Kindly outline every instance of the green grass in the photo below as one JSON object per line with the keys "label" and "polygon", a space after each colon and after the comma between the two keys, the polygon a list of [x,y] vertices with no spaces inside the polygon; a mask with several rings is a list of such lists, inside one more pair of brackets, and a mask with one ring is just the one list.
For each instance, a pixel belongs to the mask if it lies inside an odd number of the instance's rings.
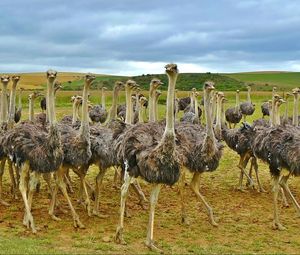
{"label": "green grass", "polygon": [[300,76],[300,72],[254,72],[252,73],[240,73],[224,74],[224,75],[243,82],[248,83],[254,83],[255,85],[255,89],[258,90],[271,91],[273,86],[277,86],[279,90],[290,90],[295,87],[299,87]]}

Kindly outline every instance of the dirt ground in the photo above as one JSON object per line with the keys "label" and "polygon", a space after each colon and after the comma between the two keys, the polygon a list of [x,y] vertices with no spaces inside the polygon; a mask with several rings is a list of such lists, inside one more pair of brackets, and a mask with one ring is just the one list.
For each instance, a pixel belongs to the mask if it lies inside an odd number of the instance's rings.
{"label": "dirt ground", "polygon": [[[235,153],[226,148],[219,169],[212,173],[203,174],[201,191],[213,208],[219,227],[214,227],[209,224],[206,211],[202,203],[198,201],[188,186],[186,186],[186,201],[190,221],[190,225],[181,225],[180,208],[180,202],[177,185],[170,187],[163,187],[160,194],[156,212],[154,235],[159,247],[168,253],[300,253],[300,242],[299,229],[300,219],[293,207],[281,208],[281,221],[287,227],[286,231],[272,230],[272,203],[271,180],[267,167],[262,163],[258,164],[262,183],[267,192],[262,194],[255,190],[247,189],[243,192],[236,190],[239,174],[237,167],[238,157]],[[23,212],[23,203],[20,196],[16,202],[9,193],[10,188],[7,174],[5,175],[4,198],[10,203],[9,207],[0,206],[0,253],[77,253],[111,253],[116,254],[151,253],[144,244],[148,219],[148,210],[144,210],[138,205],[136,195],[131,190],[128,200],[129,211],[132,217],[125,219],[125,238],[128,244],[124,245],[115,244],[113,240],[118,220],[119,204],[119,190],[112,187],[113,169],[111,169],[106,176],[101,194],[101,213],[109,215],[108,219],[103,219],[88,216],[82,205],[77,202],[77,190],[79,181],[75,175],[71,175],[74,182],[75,193],[71,195],[73,203],[87,229],[73,229],[72,218],[67,204],[61,194],[59,196],[64,212],[57,210],[57,216],[61,218],[60,222],[53,221],[48,215],[49,200],[46,186],[42,181],[42,188],[39,194],[35,194],[33,205],[33,215],[37,225],[40,229],[36,235],[33,234],[22,225]],[[300,184],[298,179],[292,179],[289,184],[296,198],[300,199],[299,190]],[[88,179],[90,183],[94,183],[94,178],[97,173],[97,168],[93,167],[89,170]],[[141,181],[141,185],[148,198],[150,188],[148,184]]]}

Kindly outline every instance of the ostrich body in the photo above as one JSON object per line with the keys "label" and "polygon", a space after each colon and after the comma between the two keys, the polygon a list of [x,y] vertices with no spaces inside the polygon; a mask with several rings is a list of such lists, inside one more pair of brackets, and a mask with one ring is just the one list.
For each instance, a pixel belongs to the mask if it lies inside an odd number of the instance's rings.
{"label": "ostrich body", "polygon": [[[47,86],[48,93],[47,94],[49,104],[49,132],[47,132],[32,123],[24,123],[15,127],[7,132],[3,140],[3,145],[7,154],[12,160],[20,172],[20,182],[19,186],[25,206],[25,214],[23,224],[31,228],[33,232],[36,232],[34,221],[31,212],[31,207],[33,194],[41,174],[55,172],[61,165],[63,158],[63,154],[60,141],[60,134],[57,127],[55,119],[54,92],[54,87],[53,85],[57,72],[49,70],[47,73],[47,77],[48,81]],[[28,186],[30,187],[27,195]]]}
{"label": "ostrich body", "polygon": [[102,87],[101,92],[101,107],[100,105],[96,105],[92,107],[93,108],[89,111],[89,115],[92,121],[94,122],[98,122],[103,123],[106,121],[108,114],[107,110],[106,109],[105,96],[106,98],[105,92],[107,89],[106,87]]}
{"label": "ostrich body", "polygon": [[269,102],[264,102],[261,106],[261,110],[263,115],[263,119],[265,116],[270,116],[270,109],[269,109],[270,107]]}
{"label": "ostrich body", "polygon": [[22,93],[24,89],[22,88],[20,88],[19,94],[18,107],[15,113],[14,119],[15,123],[17,123],[21,120],[22,114]]}
{"label": "ostrich body", "polygon": [[178,101],[178,111],[182,111],[186,109],[191,103],[191,97],[186,97],[182,98],[179,98]]}
{"label": "ostrich body", "polygon": [[229,124],[230,129],[231,128],[232,123],[234,128],[238,122],[239,123],[241,121],[242,117],[242,112],[240,111],[239,94],[239,90],[237,90],[236,93],[236,103],[235,107],[228,108],[225,112],[226,119]]}
{"label": "ostrich body", "polygon": [[247,101],[240,104],[240,109],[244,119],[245,122],[246,120],[246,116],[252,115],[254,113],[255,109],[255,104],[252,103],[251,98],[251,94],[250,96],[251,91],[251,87],[249,86],[247,86],[247,91],[248,89],[247,96]]}
{"label": "ostrich body", "polygon": [[150,211],[149,222],[146,241],[146,244],[150,249],[157,250],[159,249],[154,245],[153,234],[154,218],[155,206],[157,202],[161,184],[173,185],[179,179],[180,171],[180,157],[175,140],[176,137],[174,127],[174,93],[177,76],[177,66],[173,64],[166,65],[166,71],[169,78],[169,83],[167,101],[167,116],[165,130],[158,123],[150,122],[146,124],[138,124],[128,129],[124,136],[121,149],[121,153],[124,161],[125,171],[125,178],[121,193],[121,200],[120,219],[115,238],[118,243],[125,243],[123,238],[124,220],[125,203],[128,191],[129,185],[133,178],[141,177],[154,186],[151,192],[150,203]]}
{"label": "ostrich body", "polygon": [[72,107],[72,116],[68,115],[64,116],[61,120],[61,123],[69,125],[73,127],[80,127],[79,115],[78,114],[80,105],[82,105],[82,97],[77,95],[71,97]]}
{"label": "ostrich body", "polygon": [[63,159],[62,165],[60,169],[56,172],[58,178],[57,185],[53,192],[53,196],[49,210],[49,214],[55,219],[58,219],[54,214],[54,209],[56,196],[58,187],[61,189],[67,200],[73,217],[74,227],[84,228],[84,225],[81,223],[77,214],[68,195],[64,178],[68,170],[68,169],[72,169],[80,178],[81,184],[85,193],[86,197],[86,207],[89,215],[91,215],[90,208],[89,193],[88,195],[85,179],[84,181],[85,176],[92,154],[91,150],[90,133],[89,123],[88,108],[88,92],[91,85],[95,78],[96,77],[88,73],[85,78],[82,100],[82,118],[80,128],[79,130],[76,130],[67,125],[60,125],[61,137],[62,137]]}
{"label": "ostrich body", "polygon": [[198,105],[197,97],[199,96],[199,93],[195,90],[191,93],[192,101],[191,105],[186,108],[183,116],[180,120],[180,121],[185,122],[187,122],[195,124],[200,124],[200,118],[202,114],[202,112],[199,106]]}

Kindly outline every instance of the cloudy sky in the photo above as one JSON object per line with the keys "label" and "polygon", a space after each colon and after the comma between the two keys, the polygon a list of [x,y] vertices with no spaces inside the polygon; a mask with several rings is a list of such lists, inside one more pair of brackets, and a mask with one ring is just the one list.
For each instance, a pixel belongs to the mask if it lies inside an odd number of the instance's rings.
{"label": "cloudy sky", "polygon": [[75,0],[71,1],[59,0],[0,0],[0,59],[0,72],[20,72],[43,71],[50,67],[62,71],[76,71],[130,75],[146,73],[161,73],[166,62],[177,62],[181,72],[230,72],[264,70],[281,70],[300,71],[300,1],[296,0],[191,0],[187,1],[179,0]]}

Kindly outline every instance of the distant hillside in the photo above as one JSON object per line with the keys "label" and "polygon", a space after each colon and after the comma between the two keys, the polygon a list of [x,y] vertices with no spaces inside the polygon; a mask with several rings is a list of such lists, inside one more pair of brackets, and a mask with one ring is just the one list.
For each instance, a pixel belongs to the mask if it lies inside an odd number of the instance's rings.
{"label": "distant hillside", "polygon": [[289,90],[295,87],[299,87],[300,85],[300,72],[277,72],[268,71],[264,72],[259,72],[239,73],[225,74],[223,75],[246,83],[254,83],[256,91],[257,90],[272,90],[272,86],[277,86],[279,90]]}
{"label": "distant hillside", "polygon": [[[243,90],[245,86],[244,87],[244,82],[238,81],[230,77],[218,74],[208,73],[180,73],[177,81],[176,88],[180,90],[190,90],[193,88],[202,89],[203,83],[208,80],[214,81],[218,90],[234,90],[238,89]],[[97,77],[95,82],[94,87],[95,88],[103,86],[107,87],[111,90],[116,80],[125,81],[131,79],[135,80],[141,87],[143,89],[148,90],[151,79],[156,78],[160,79],[165,84],[162,88],[163,90],[167,88],[167,84],[168,82],[166,74],[148,74],[144,75],[130,77],[122,76],[103,76]],[[76,81],[64,84],[64,90],[80,90],[83,85],[83,80],[78,80],[80,81]]]}

